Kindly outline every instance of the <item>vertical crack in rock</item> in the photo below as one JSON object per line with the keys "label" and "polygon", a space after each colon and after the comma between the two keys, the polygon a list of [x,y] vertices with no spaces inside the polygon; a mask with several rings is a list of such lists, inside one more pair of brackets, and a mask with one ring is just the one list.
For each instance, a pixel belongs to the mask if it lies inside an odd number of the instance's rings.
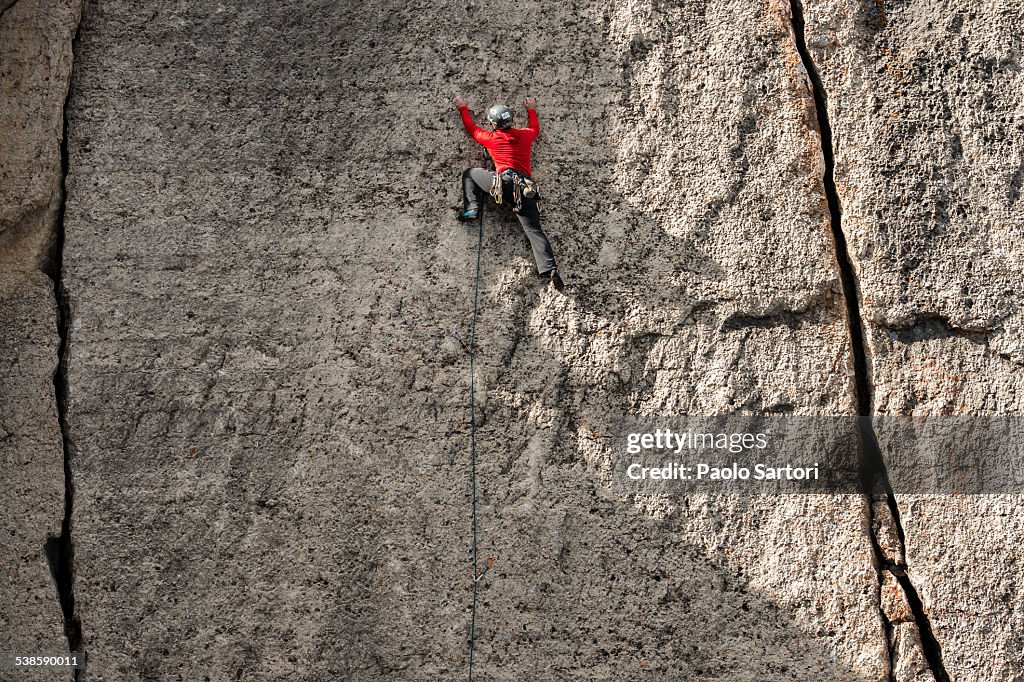
{"label": "vertical crack in rock", "polygon": [[[54,232],[53,244],[46,270],[52,281],[57,310],[57,330],[59,335],[58,362],[53,378],[56,407],[63,452],[64,498],[64,511],[60,536],[49,536],[46,545],[47,556],[56,585],[64,623],[64,630],[70,651],[83,653],[81,623],[76,610],[74,586],[74,545],[72,537],[72,522],[75,494],[71,463],[73,446],[67,419],[69,392],[67,358],[71,310],[63,280],[63,255],[65,235],[64,221],[67,196],[66,182],[69,170],[68,135],[68,116],[75,59],[78,49],[81,21],[72,42],[72,66],[63,108],[63,123],[60,147],[61,170],[60,187],[61,197]],[[74,680],[80,680],[82,670],[76,669]]]}
{"label": "vertical crack in rock", "polygon": [[[883,570],[891,572],[905,592],[908,604],[919,632],[924,655],[937,682],[950,682],[942,660],[941,648],[935,636],[919,595],[906,572],[905,551],[906,541],[895,496],[889,481],[884,460],[871,422],[873,395],[868,358],[860,309],[858,283],[841,223],[841,208],[834,178],[835,165],[832,132],[827,109],[827,97],[819,73],[806,45],[803,7],[800,0],[790,0],[793,30],[798,53],[810,80],[824,163],[823,184],[826,196],[842,288],[846,304],[855,376],[855,391],[858,413],[862,474],[865,491],[881,490],[877,497],[885,502],[892,516],[898,540],[898,558],[894,559],[886,555],[876,534],[874,505],[870,499],[868,506],[870,537],[879,572],[879,591],[881,591]],[[894,677],[893,625],[880,607],[889,647],[889,676]]]}

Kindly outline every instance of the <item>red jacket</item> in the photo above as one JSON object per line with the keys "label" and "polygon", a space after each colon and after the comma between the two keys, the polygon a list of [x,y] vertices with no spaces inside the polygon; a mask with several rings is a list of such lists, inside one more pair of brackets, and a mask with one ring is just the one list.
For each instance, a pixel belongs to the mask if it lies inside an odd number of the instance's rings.
{"label": "red jacket", "polygon": [[510,168],[531,176],[530,161],[532,144],[540,132],[539,120],[535,110],[528,110],[528,127],[489,131],[480,128],[475,124],[466,106],[459,109],[466,132],[487,149],[494,162],[496,173]]}

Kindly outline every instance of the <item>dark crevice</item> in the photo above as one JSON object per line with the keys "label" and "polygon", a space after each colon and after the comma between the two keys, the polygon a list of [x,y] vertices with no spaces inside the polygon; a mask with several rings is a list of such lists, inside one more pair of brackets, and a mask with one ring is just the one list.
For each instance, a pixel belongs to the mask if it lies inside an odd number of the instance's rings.
{"label": "dark crevice", "polygon": [[908,605],[914,617],[918,628],[924,654],[932,672],[938,682],[950,682],[950,678],[944,666],[941,656],[941,647],[932,629],[924,609],[923,603],[918,592],[904,569],[892,571],[903,590],[907,599]]}
{"label": "dark crevice", "polygon": [[[63,259],[65,235],[65,214],[67,195],[66,183],[69,170],[68,135],[68,116],[75,59],[78,49],[81,21],[72,42],[72,70],[63,109],[63,126],[60,147],[61,169],[60,191],[61,195],[52,248],[45,271],[52,281],[57,310],[57,329],[59,337],[58,362],[53,378],[54,393],[63,451],[64,499],[64,511],[60,536],[50,536],[46,543],[46,552],[57,589],[69,650],[83,655],[81,622],[77,613],[74,586],[74,545],[72,534],[75,492],[72,468],[73,446],[67,416],[69,397],[67,356],[71,313],[67,292],[63,280]],[[75,670],[75,680],[80,678],[81,670]]]}
{"label": "dark crevice", "polygon": [[[834,178],[835,163],[832,131],[828,115],[826,91],[806,44],[803,8],[801,0],[791,0],[792,21],[796,47],[811,84],[824,164],[823,184],[830,216],[832,234],[835,245],[835,254],[846,304],[855,377],[855,393],[860,426],[859,430],[863,489],[869,496],[869,526],[872,547],[879,569],[879,588],[883,570],[890,570],[903,588],[920,634],[923,653],[937,682],[950,682],[944,666],[940,645],[935,636],[919,595],[908,576],[905,564],[897,564],[884,552],[875,534],[872,499],[884,500],[892,514],[902,554],[905,558],[905,535],[896,499],[888,478],[884,459],[872,424],[873,396],[869,361],[861,315],[858,284],[841,221],[842,213]],[[882,616],[890,649],[890,678],[893,674],[892,625],[883,612]]]}
{"label": "dark crevice", "polygon": [[0,3],[0,19],[2,19],[6,12],[14,6],[20,1],[18,0],[2,0]]}
{"label": "dark crevice", "polygon": [[903,326],[884,326],[888,331],[895,335],[895,339],[901,343],[908,345],[916,342],[955,338],[962,338],[979,345],[987,345],[992,334],[991,329],[978,329],[959,327],[953,324],[948,316],[937,314],[928,314],[917,317],[911,324]]}
{"label": "dark crevice", "polygon": [[944,339],[962,339],[979,346],[985,355],[1019,366],[1024,366],[1024,362],[1010,354],[993,349],[990,344],[993,336],[997,333],[1005,318],[989,322],[986,328],[970,328],[954,325],[949,316],[937,314],[926,314],[918,317],[907,325],[887,325],[879,327],[889,332],[895,341],[905,345]]}
{"label": "dark crevice", "polygon": [[721,330],[726,331],[735,331],[750,328],[770,329],[776,327],[787,327],[791,329],[797,329],[809,322],[814,322],[821,311],[817,306],[798,311],[788,310],[763,315],[738,312],[728,315],[721,324]]}
{"label": "dark crevice", "polygon": [[[770,328],[784,326],[795,329],[808,323],[820,321],[819,317],[824,314],[833,315],[838,296],[831,285],[826,285],[813,292],[803,300],[795,302],[793,306],[785,309],[768,312],[759,312],[738,310],[728,314],[720,324],[721,330],[732,331],[749,328]],[[709,306],[714,309],[715,305]]]}

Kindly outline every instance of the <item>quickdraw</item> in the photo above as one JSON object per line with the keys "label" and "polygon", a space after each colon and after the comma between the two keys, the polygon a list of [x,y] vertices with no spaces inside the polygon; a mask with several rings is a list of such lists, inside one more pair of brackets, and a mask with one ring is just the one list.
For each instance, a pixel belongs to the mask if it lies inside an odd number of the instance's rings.
{"label": "quickdraw", "polygon": [[491,568],[495,562],[495,558],[492,556],[487,556],[483,569],[477,573],[474,577],[474,582],[478,582]]}
{"label": "quickdraw", "polygon": [[495,200],[495,203],[500,204],[502,203],[503,188],[503,175],[495,172],[492,177],[492,184],[489,192],[491,197]]}
{"label": "quickdraw", "polygon": [[513,199],[512,212],[519,213],[522,207],[523,196],[530,199],[537,198],[539,201],[537,183],[532,179],[515,172],[506,171],[495,173],[492,179],[492,184],[489,192],[496,204],[501,204],[503,199],[503,190],[504,180],[510,181],[512,185]]}

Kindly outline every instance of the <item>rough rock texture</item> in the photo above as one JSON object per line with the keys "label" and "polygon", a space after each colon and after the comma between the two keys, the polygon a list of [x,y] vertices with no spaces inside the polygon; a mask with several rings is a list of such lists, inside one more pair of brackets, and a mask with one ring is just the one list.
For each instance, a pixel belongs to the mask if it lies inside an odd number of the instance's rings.
{"label": "rough rock texture", "polygon": [[[836,143],[836,179],[851,256],[857,270],[874,387],[874,410],[885,415],[1020,414],[1024,403],[1024,310],[1021,306],[1024,224],[1020,194],[1024,165],[1024,78],[1019,27],[1024,19],[1021,3],[996,1],[969,3],[881,0],[875,3],[808,2],[808,41],[825,84]],[[950,679],[1024,680],[1024,618],[1018,588],[1024,578],[1020,496],[959,497],[897,495],[907,541],[906,564],[929,617]]]}
{"label": "rough rock texture", "polygon": [[[61,157],[62,111],[71,71],[71,42],[78,20],[76,3],[41,0],[21,0],[18,4],[4,3],[0,17],[0,202],[0,481],[0,626],[0,651],[24,655],[65,652],[69,644],[63,632],[61,607],[45,549],[48,538],[60,536],[64,509],[64,472],[62,439],[57,417],[54,381],[59,343],[53,281],[46,274],[61,202]],[[33,679],[67,679],[67,672],[32,672]]]}
{"label": "rough rock texture", "polygon": [[891,571],[885,570],[882,575],[881,600],[882,611],[889,625],[890,651],[892,662],[891,677],[897,682],[933,682],[935,677],[925,656],[918,625],[906,592]]}
{"label": "rough rock texture", "polygon": [[49,536],[60,536],[64,507],[64,481],[61,436],[57,422],[52,376],[56,366],[57,343],[52,284],[43,273],[0,273],[3,294],[0,298],[0,417],[0,473],[5,484],[0,489],[0,565],[4,576],[0,592],[0,651],[25,655],[66,652],[68,643],[64,635],[58,593],[49,570],[45,545]]}
{"label": "rough rock texture", "polygon": [[5,269],[39,270],[48,258],[61,198],[61,166],[60,145],[63,126],[63,109],[71,67],[71,42],[77,23],[78,4],[70,2],[48,2],[41,0],[30,0],[10,7],[0,15],[0,100],[3,104],[3,124],[0,128],[0,146],[4,150],[0,162],[0,231],[5,249],[22,249],[3,254]]}
{"label": "rough rock texture", "polygon": [[[467,674],[471,587],[468,375],[477,233],[453,222],[459,170],[481,160],[447,101],[464,93],[478,113],[491,101],[538,97],[543,129],[533,163],[547,200],[543,217],[571,287],[561,295],[538,284],[517,224],[505,211],[486,211],[475,347],[480,555],[497,559],[479,583],[475,667],[479,679],[916,680],[1021,678],[1017,498],[863,498],[858,496],[625,498],[611,493],[605,431],[618,414],[823,413],[1006,413],[1019,411],[1021,372],[1019,166],[1019,8],[992,2],[962,10],[939,2],[684,3],[587,1],[517,3],[514,13],[468,3],[327,2],[147,3],[107,0],[86,5],[71,88],[62,283],[68,294],[66,419],[74,481],[75,592],[92,679],[453,679]],[[60,607],[39,553],[44,535],[59,532],[64,481],[52,378],[57,347],[51,282],[41,271],[60,216],[60,115],[78,6],[23,0],[1,11],[0,26],[20,78],[6,79],[20,147],[4,139],[0,217],[0,449],[11,480],[45,488],[10,501],[16,599],[0,612],[20,642],[60,640]],[[834,235],[826,167],[831,155],[851,267]],[[846,293],[857,297],[865,333],[851,335]]]}
{"label": "rough rock texture", "polygon": [[821,185],[821,158],[811,101],[786,12],[737,2],[687,9],[610,3],[525,4],[514,14],[448,2],[404,6],[258,2],[236,10],[198,3],[141,11],[134,2],[102,2],[86,11],[72,107],[65,280],[72,299],[69,417],[75,436],[77,590],[92,678],[241,676],[247,679],[445,679],[465,675],[469,611],[468,359],[458,339],[468,339],[476,239],[452,220],[458,171],[479,158],[446,100],[462,91],[479,111],[489,99],[538,96],[545,129],[535,165],[547,196],[546,220],[573,288],[566,297],[538,287],[520,233],[508,214],[487,213],[478,342],[481,554],[498,559],[480,586],[476,665],[481,678],[882,679],[888,665],[865,502],[859,498],[629,500],[611,496],[599,433],[616,413],[853,412],[847,328]]}

